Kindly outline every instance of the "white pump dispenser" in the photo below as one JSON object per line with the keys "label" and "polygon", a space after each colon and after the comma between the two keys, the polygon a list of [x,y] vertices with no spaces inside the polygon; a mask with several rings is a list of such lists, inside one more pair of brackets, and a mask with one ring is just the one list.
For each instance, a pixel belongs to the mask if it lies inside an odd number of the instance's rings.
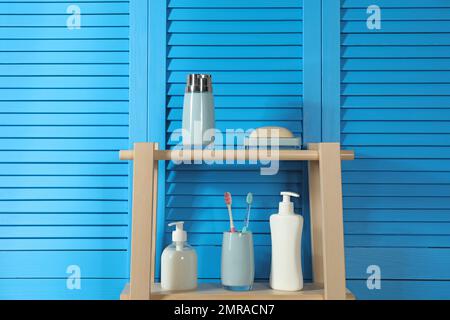
{"label": "white pump dispenser", "polygon": [[286,192],[284,191],[280,193],[283,197],[283,201],[279,203],[279,214],[295,214],[294,211],[294,206],[293,202],[289,201],[291,200],[291,196],[295,197],[299,197],[299,194],[292,192]]}
{"label": "white pump dispenser", "polygon": [[187,244],[187,232],[183,230],[184,222],[180,221],[178,222],[173,222],[168,224],[168,226],[175,226],[176,228],[172,233],[172,244],[166,247],[162,253],[161,262],[161,287],[165,290],[194,290],[197,286],[197,256],[195,250]]}
{"label": "white pump dispenser", "polygon": [[303,223],[303,217],[295,213],[293,203],[289,197],[299,197],[299,194],[292,192],[280,192],[283,197],[283,201],[279,203],[279,212],[270,216],[270,223],[272,246],[272,255],[270,281],[270,287],[276,290],[291,291],[297,291],[303,289],[303,278],[301,264],[301,242]]}
{"label": "white pump dispenser", "polygon": [[184,242],[188,241],[187,240],[187,233],[184,229],[183,231],[184,224],[183,220],[178,222],[173,222],[168,224],[168,226],[176,226],[176,228],[172,233],[172,240],[174,244],[175,242],[176,248],[176,250],[181,251],[183,248]]}

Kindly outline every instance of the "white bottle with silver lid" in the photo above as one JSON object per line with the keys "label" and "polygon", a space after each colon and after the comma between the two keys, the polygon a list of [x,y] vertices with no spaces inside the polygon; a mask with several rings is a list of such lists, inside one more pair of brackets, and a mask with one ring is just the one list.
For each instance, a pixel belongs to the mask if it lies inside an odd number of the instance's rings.
{"label": "white bottle with silver lid", "polygon": [[169,290],[173,291],[180,290],[194,290],[197,286],[197,256],[195,251],[191,246],[187,244],[187,233],[183,229],[184,222],[180,221],[181,222],[174,222],[169,224],[169,226],[176,226],[176,230],[172,232],[172,244],[166,247],[162,253],[161,262],[161,286],[163,290]]}
{"label": "white bottle with silver lid", "polygon": [[215,121],[214,102],[212,88],[212,79],[211,75],[205,74],[189,74],[187,78],[187,83],[184,97],[182,123],[182,139],[184,147],[190,147],[199,148],[209,145],[214,141],[215,129]]}
{"label": "white bottle with silver lid", "polygon": [[270,285],[272,289],[286,291],[297,291],[303,289],[303,278],[301,262],[301,241],[303,225],[303,216],[294,213],[294,205],[290,200],[290,196],[299,197],[299,194],[291,192],[280,192],[283,197],[283,201],[279,203],[279,212],[270,216],[270,224],[272,247],[271,274],[270,275]]}

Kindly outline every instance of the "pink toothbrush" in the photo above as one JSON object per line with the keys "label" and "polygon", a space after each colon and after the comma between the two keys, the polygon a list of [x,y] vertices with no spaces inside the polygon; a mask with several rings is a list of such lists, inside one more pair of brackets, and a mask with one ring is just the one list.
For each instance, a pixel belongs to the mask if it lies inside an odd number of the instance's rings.
{"label": "pink toothbrush", "polygon": [[231,207],[232,203],[232,198],[230,193],[229,192],[225,192],[224,196],[225,202],[227,206],[229,215],[230,223],[230,232],[232,233],[236,232],[236,230],[234,226],[233,220]]}

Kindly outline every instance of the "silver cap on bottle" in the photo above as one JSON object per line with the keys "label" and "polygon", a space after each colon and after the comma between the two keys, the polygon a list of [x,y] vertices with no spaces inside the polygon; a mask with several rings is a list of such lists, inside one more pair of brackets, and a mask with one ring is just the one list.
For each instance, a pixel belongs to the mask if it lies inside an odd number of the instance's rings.
{"label": "silver cap on bottle", "polygon": [[212,92],[212,79],[211,75],[205,74],[189,74],[187,77],[187,83],[185,92],[187,93],[198,92]]}

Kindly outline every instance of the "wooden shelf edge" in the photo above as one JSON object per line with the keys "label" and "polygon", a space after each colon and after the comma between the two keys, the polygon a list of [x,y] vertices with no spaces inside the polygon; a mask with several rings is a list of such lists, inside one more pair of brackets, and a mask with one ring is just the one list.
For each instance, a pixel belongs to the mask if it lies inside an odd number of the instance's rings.
{"label": "wooden shelf edge", "polygon": [[[311,284],[305,284],[304,289],[300,291],[294,292],[275,291],[269,288],[268,284],[264,283],[255,283],[252,291],[242,291],[244,292],[229,291],[222,288],[220,284],[215,284],[205,283],[199,284],[197,290],[191,291],[171,292],[163,291],[161,288],[159,283],[152,285],[151,299],[154,300],[324,300],[323,289]],[[129,284],[126,284],[120,296],[120,300],[130,300],[129,293]],[[346,300],[355,300],[354,295],[347,289]]]}
{"label": "wooden shelf edge", "polygon": [[[212,152],[200,150],[189,150],[185,152],[178,150],[155,150],[155,160],[193,161],[197,160],[210,161],[228,161],[232,160],[237,161],[246,161],[251,160],[253,161],[262,160],[266,161],[273,160],[274,155],[264,150],[260,150],[254,153],[247,150],[227,150]],[[319,160],[319,153],[314,150],[278,150],[277,153],[276,158],[281,161],[315,161]],[[134,160],[134,150],[121,150],[119,153],[119,160]],[[354,160],[355,156],[353,150],[341,150],[341,160]]]}

